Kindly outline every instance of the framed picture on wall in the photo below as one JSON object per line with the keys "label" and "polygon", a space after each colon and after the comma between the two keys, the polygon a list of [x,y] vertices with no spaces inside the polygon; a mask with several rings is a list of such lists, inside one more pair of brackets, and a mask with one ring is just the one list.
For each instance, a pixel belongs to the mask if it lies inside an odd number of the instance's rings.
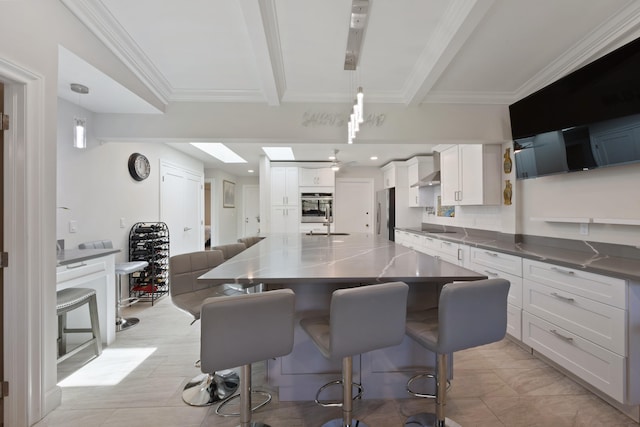
{"label": "framed picture on wall", "polygon": [[223,180],[223,208],[235,208],[235,183],[229,181]]}

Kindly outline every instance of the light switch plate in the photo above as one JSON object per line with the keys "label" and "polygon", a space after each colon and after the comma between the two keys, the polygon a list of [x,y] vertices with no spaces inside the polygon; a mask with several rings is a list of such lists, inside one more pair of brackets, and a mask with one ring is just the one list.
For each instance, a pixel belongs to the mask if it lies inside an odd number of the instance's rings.
{"label": "light switch plate", "polygon": [[77,233],[78,229],[77,221],[75,220],[70,220],[69,223],[69,233]]}
{"label": "light switch plate", "polygon": [[588,235],[589,233],[589,225],[586,223],[581,223],[580,225],[580,229],[579,231],[581,235]]}

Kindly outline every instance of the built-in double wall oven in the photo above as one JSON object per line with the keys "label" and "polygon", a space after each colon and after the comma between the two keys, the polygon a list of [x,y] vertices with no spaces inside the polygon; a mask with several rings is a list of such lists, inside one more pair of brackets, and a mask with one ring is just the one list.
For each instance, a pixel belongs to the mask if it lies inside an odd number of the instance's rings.
{"label": "built-in double wall oven", "polygon": [[304,223],[316,223],[333,222],[333,193],[325,193],[303,192],[301,195],[301,221]]}

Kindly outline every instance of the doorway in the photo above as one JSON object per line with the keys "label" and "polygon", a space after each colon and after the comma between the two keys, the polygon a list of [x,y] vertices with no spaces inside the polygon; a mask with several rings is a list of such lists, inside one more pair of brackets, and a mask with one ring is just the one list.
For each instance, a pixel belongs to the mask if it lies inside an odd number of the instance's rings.
{"label": "doorway", "polygon": [[260,194],[258,185],[244,185],[242,190],[243,198],[243,236],[257,236],[260,232]]}
{"label": "doorway", "polygon": [[374,211],[374,184],[372,179],[364,178],[337,178],[336,183],[334,201],[334,213],[335,230],[338,232],[344,232],[351,233],[355,232],[372,234],[374,231],[375,220]]}

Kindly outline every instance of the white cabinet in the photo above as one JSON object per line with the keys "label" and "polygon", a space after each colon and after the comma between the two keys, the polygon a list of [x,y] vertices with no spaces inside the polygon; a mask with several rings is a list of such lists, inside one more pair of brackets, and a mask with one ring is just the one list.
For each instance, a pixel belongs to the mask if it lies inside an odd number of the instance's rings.
{"label": "white cabinet", "polygon": [[271,233],[298,233],[300,225],[299,209],[295,206],[273,206],[271,210]]}
{"label": "white cabinet", "polygon": [[298,206],[299,202],[298,167],[271,167],[271,206]]}
{"label": "white cabinet", "polygon": [[523,267],[524,288],[523,301],[523,339],[524,343],[619,402],[626,404],[631,397],[627,393],[628,382],[633,380],[625,373],[631,366],[627,367],[628,338],[627,319],[627,283],[623,280],[599,275],[576,269],[567,268],[532,260],[524,260]]}
{"label": "white cabinet", "polygon": [[522,258],[517,256],[502,253],[481,248],[474,247],[470,249],[469,260],[469,269],[485,275],[490,279],[495,278],[501,278],[510,281],[510,288],[508,297],[507,318],[507,333],[518,340],[522,340],[522,308],[523,304],[522,299],[523,288],[522,269]]}
{"label": "white cabinet", "polygon": [[438,239],[436,247],[436,256],[439,256],[442,260],[461,266],[465,266],[466,262],[465,261],[468,251],[468,246],[456,243]]}
{"label": "white cabinet", "polygon": [[442,205],[497,205],[501,203],[501,146],[496,144],[461,144],[442,151],[440,156],[441,174]]}
{"label": "white cabinet", "polygon": [[[102,344],[108,345],[114,342],[116,338],[115,317],[116,312],[115,307],[115,255],[112,254],[67,265],[58,266],[56,272],[56,290],[61,290],[72,287],[93,288],[96,292]],[[68,328],[86,328],[90,323],[88,310],[74,310],[68,314]],[[78,339],[78,343],[83,341],[82,337],[73,333],[74,337],[68,338],[72,341]]]}
{"label": "white cabinet", "polygon": [[385,189],[392,188],[396,186],[396,173],[395,166],[392,162],[382,167],[383,175],[383,186]]}
{"label": "white cabinet", "polygon": [[407,170],[409,190],[409,196],[408,203],[409,207],[417,207],[432,206],[433,204],[431,200],[429,200],[429,192],[424,188],[417,186],[419,180],[434,171],[433,157],[427,156],[416,156],[406,161],[407,166]]}
{"label": "white cabinet", "polygon": [[299,168],[299,185],[302,187],[335,187],[335,172],[330,168]]}
{"label": "white cabinet", "polygon": [[298,167],[271,167],[271,206],[270,231],[275,233],[284,232],[299,232],[300,220],[299,202]]}

